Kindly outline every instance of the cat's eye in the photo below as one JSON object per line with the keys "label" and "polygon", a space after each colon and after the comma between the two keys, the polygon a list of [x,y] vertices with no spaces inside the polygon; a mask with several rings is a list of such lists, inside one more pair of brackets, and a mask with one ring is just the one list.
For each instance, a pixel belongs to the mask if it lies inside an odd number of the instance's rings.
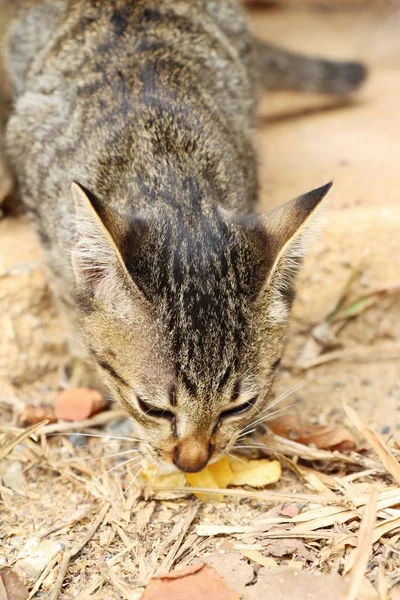
{"label": "cat's eye", "polygon": [[258,397],[257,395],[250,400],[244,403],[227,410],[222,412],[220,416],[220,419],[224,419],[233,416],[239,415],[243,413],[248,411],[249,409],[253,407]]}
{"label": "cat's eye", "polygon": [[163,409],[157,408],[150,405],[146,402],[139,396],[136,394],[137,401],[140,408],[146,415],[158,418],[163,418],[172,421],[175,419],[175,414],[170,411]]}

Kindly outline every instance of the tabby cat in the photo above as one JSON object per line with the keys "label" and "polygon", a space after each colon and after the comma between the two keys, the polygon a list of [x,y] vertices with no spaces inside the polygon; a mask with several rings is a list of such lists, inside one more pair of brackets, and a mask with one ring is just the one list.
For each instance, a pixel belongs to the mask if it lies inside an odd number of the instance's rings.
{"label": "tabby cat", "polygon": [[241,430],[267,408],[268,398],[285,346],[287,323],[294,295],[293,281],[302,259],[305,236],[319,203],[331,187],[327,184],[265,214],[254,214],[258,198],[257,163],[254,141],[254,111],[259,88],[305,90],[344,95],[356,89],[365,77],[365,68],[359,63],[338,63],[296,55],[254,39],[249,33],[241,6],[234,0],[31,0],[13,3],[19,10],[9,32],[5,56],[14,91],[14,107],[6,132],[7,155],[17,181],[19,194],[33,218],[52,272],[52,286],[64,327],[84,343],[71,342],[70,353],[76,381],[87,384],[95,371],[104,377],[112,394],[133,418],[150,447],[152,458],[193,473],[231,449]]}

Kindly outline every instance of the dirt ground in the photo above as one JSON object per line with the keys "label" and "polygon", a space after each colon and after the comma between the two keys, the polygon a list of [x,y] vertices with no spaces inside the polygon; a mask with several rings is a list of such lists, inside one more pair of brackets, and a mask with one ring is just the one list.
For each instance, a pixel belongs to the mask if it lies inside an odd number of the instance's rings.
{"label": "dirt ground", "polygon": [[[371,67],[368,82],[351,103],[339,105],[331,99],[285,93],[262,97],[258,130],[262,190],[260,211],[333,180],[320,237],[312,244],[299,281],[290,341],[276,389],[277,395],[306,379],[312,379],[287,400],[303,418],[322,424],[347,423],[341,402],[349,403],[385,440],[400,440],[400,390],[399,369],[400,347],[400,190],[399,179],[400,135],[400,10],[341,10],[251,9],[251,24],[257,35],[295,49],[337,58],[359,58]],[[139,598],[149,577],[163,568],[190,563],[204,557],[237,588],[245,600],[275,598],[318,598],[323,594],[307,580],[310,574],[330,574],[332,585],[324,583],[324,597],[338,598],[343,591],[336,577],[343,572],[344,554],[321,558],[326,548],[314,539],[291,539],[288,550],[269,551],[264,539],[251,532],[244,539],[199,535],[198,524],[247,524],[263,515],[272,507],[259,499],[232,500],[209,506],[173,496],[161,502],[143,500],[133,486],[114,516],[104,516],[91,541],[70,561],[62,587],[62,598]],[[16,427],[24,404],[51,403],[60,388],[59,368],[65,356],[63,334],[49,294],[45,264],[38,242],[25,217],[8,217],[0,221],[0,425]],[[36,535],[70,548],[80,540],[105,503],[119,497],[118,481],[113,477],[95,485],[86,471],[60,470],[56,460],[84,456],[85,450],[74,448],[66,437],[56,451],[42,436],[41,443],[13,449],[23,466],[25,489],[10,496],[0,484],[3,499],[0,514],[0,566],[14,563],[27,541]],[[359,598],[399,598],[400,535],[390,542],[391,551],[369,566],[368,576],[378,593],[368,588]],[[57,563],[62,547],[57,547],[42,588],[31,596],[51,598],[57,582]],[[293,590],[290,575],[280,597],[273,585],[275,568],[288,568],[292,562],[301,574]],[[279,488],[300,494],[305,488],[286,470]],[[222,543],[230,558],[229,565],[220,551]],[[343,304],[338,304],[351,277]],[[346,526],[335,523],[336,534]],[[168,556],[168,549],[175,545],[176,553]],[[248,583],[256,577],[259,587]]]}

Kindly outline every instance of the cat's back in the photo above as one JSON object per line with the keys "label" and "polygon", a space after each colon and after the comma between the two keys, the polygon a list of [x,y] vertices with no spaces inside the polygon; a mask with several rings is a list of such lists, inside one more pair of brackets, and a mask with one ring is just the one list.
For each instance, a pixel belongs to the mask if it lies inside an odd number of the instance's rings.
{"label": "cat's back", "polygon": [[112,3],[93,0],[56,0],[41,2],[30,0],[22,3],[19,15],[10,30],[6,53],[6,65],[12,79],[17,100],[16,113],[27,104],[32,113],[39,103],[39,94],[46,104],[53,97],[64,101],[64,113],[67,104],[73,99],[76,104],[99,102],[99,109],[104,108],[107,93],[115,111],[119,96],[130,93],[132,106],[128,107],[126,98],[121,107],[125,112],[129,108],[136,109],[135,100],[144,103],[157,93],[161,103],[163,88],[178,86],[182,95],[199,95],[203,101],[233,120],[239,119],[254,102],[254,92],[251,72],[252,58],[252,46],[243,15],[236,1],[165,0],[161,3],[157,0],[118,0]]}
{"label": "cat's back", "polygon": [[119,140],[119,152],[129,161],[136,140],[140,139],[140,154],[145,158],[154,157],[154,147],[148,143],[149,131],[155,127],[155,138],[162,131],[162,143],[169,143],[164,133],[181,122],[182,130],[195,131],[194,138],[209,140],[219,130],[230,137],[230,144],[238,148],[249,143],[242,139],[249,133],[255,96],[252,73],[252,44],[241,9],[236,1],[172,0],[117,0],[113,3],[94,0],[54,0],[49,2],[29,1],[11,30],[8,47],[7,61],[16,92],[15,110],[8,129],[9,153],[22,180],[35,179],[42,198],[45,193],[59,196],[58,186],[68,171],[68,186],[73,178],[84,182],[88,171],[94,172],[112,158],[115,141]]}

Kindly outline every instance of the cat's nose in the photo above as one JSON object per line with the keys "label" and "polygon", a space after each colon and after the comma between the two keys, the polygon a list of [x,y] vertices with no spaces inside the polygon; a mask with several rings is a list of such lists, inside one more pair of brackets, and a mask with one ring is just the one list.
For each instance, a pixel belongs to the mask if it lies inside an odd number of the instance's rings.
{"label": "cat's nose", "polygon": [[208,441],[204,443],[192,440],[188,440],[180,443],[174,448],[173,461],[174,463],[181,471],[194,473],[202,470],[207,464],[213,452],[213,446]]}

